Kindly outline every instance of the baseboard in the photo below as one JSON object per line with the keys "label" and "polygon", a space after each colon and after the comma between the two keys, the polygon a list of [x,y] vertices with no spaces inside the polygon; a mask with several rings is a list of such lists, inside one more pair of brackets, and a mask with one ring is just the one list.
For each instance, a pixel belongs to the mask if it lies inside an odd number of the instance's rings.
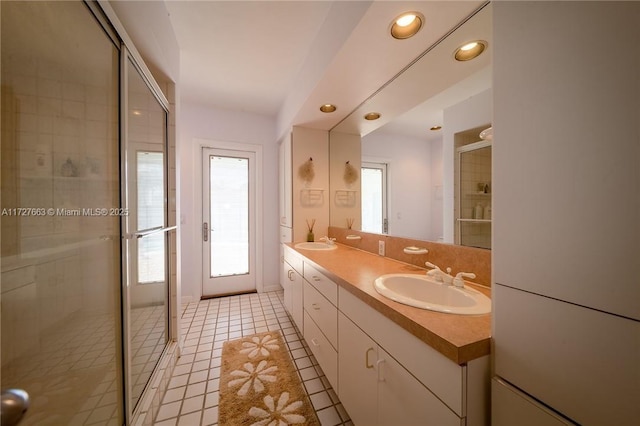
{"label": "baseboard", "polygon": [[275,285],[264,286],[262,290],[262,292],[266,292],[279,291],[283,289],[280,284],[273,284]]}

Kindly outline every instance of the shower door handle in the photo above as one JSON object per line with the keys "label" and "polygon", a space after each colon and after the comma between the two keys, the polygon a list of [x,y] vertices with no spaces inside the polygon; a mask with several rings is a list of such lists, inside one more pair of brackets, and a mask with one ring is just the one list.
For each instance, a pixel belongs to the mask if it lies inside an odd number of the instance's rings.
{"label": "shower door handle", "polygon": [[206,243],[208,240],[208,223],[206,222],[204,222],[203,227],[203,239]]}
{"label": "shower door handle", "polygon": [[1,426],[14,426],[18,424],[26,412],[29,407],[29,395],[24,390],[18,389],[4,389],[1,394]]}
{"label": "shower door handle", "polygon": [[152,235],[172,231],[177,229],[177,226],[163,227],[165,226],[160,226],[152,228],[146,230],[128,234],[124,234],[123,238],[131,240],[132,239],[140,239]]}

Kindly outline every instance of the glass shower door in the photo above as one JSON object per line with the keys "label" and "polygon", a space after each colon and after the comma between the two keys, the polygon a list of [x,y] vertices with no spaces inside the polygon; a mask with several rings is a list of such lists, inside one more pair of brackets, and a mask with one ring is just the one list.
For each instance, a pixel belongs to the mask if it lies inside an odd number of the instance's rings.
{"label": "glass shower door", "polygon": [[457,149],[458,155],[458,162],[457,166],[458,174],[457,181],[458,185],[456,242],[461,245],[480,248],[491,249],[492,223],[492,196],[491,191],[492,169],[492,148],[490,142],[482,141],[463,146]]}
{"label": "glass shower door", "polygon": [[167,132],[167,112],[151,90],[136,65],[127,57],[126,62],[126,104],[125,113],[126,133],[124,154],[126,167],[124,179],[128,215],[126,219],[127,238],[125,259],[127,272],[125,302],[125,317],[127,338],[126,357],[127,403],[132,413],[140,399],[169,340],[168,318],[168,235],[167,198]]}
{"label": "glass shower door", "polygon": [[29,393],[32,405],[20,425],[55,425],[88,424],[121,425],[124,421],[122,374],[121,274],[119,116],[119,50],[83,2],[9,2],[1,1],[2,120],[1,167],[1,336],[2,388],[22,388]]}

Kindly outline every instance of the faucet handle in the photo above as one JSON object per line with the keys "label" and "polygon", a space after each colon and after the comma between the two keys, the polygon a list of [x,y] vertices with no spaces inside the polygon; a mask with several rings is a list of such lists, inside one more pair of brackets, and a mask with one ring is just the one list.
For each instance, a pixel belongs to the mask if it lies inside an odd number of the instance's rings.
{"label": "faucet handle", "polygon": [[428,261],[426,261],[424,265],[428,267],[436,270],[440,270],[441,269],[437,266]]}
{"label": "faucet handle", "polygon": [[328,245],[332,245],[334,244],[336,240],[335,238],[331,238],[327,236],[323,236],[325,237],[322,237],[318,240],[325,241]]}
{"label": "faucet handle", "polygon": [[466,278],[473,279],[477,276],[473,273],[459,272],[456,276],[453,281],[454,286],[459,287],[464,287],[464,279],[462,278]]}

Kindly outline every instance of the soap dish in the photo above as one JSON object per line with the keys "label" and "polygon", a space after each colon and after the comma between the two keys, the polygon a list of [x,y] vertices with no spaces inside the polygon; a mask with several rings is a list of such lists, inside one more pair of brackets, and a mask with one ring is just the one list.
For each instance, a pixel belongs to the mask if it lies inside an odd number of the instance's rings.
{"label": "soap dish", "polygon": [[405,247],[403,251],[404,251],[405,254],[427,254],[428,252],[429,251],[425,248],[421,248],[413,246],[408,246],[410,247]]}

